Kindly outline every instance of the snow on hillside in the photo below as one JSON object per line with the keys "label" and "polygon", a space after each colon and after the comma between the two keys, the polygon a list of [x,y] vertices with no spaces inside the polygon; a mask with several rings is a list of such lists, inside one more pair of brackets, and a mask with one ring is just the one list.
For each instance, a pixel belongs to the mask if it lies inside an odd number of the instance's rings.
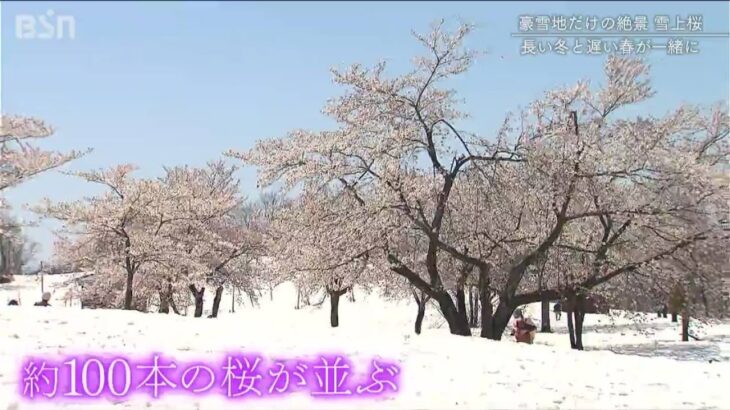
{"label": "snow on hillside", "polygon": [[[704,328],[702,341],[679,342],[679,326],[666,319],[646,317],[644,323],[598,315],[586,316],[585,352],[570,351],[564,322],[553,324],[554,334],[538,334],[535,346],[524,345],[505,340],[498,342],[449,335],[432,308],[425,321],[423,335],[412,334],[415,304],[386,302],[373,295],[356,294],[356,303],[342,298],[339,329],[329,328],[329,305],[294,310],[295,294],[290,286],[276,288],[272,302],[266,294],[259,308],[240,305],[230,314],[231,296],[226,294],[221,305],[221,317],[213,319],[107,310],[85,310],[64,306],[55,296],[63,294],[68,277],[46,278],[45,285],[54,289],[53,308],[35,308],[31,303],[40,297],[40,284],[33,278],[20,278],[11,284],[0,286],[0,302],[21,295],[23,307],[0,306],[0,409],[211,409],[319,409],[572,408],[588,409],[609,408],[728,408],[730,401],[730,323]],[[226,351],[257,352],[268,358],[306,356],[332,352],[348,356],[360,370],[375,356],[397,361],[401,368],[400,391],[395,395],[371,400],[321,400],[299,392],[280,399],[267,398],[232,402],[216,395],[197,397],[169,394],[157,400],[143,395],[132,396],[126,401],[44,402],[31,404],[18,397],[20,364],[25,355],[63,355],[108,352],[145,355],[156,351],[179,360],[219,360]],[[536,318],[537,306],[529,307]]]}
{"label": "snow on hillside", "polygon": [[78,299],[74,298],[67,300],[68,296],[74,296],[74,287],[72,283],[73,279],[84,275],[84,273],[80,273],[49,275],[15,275],[13,282],[0,285],[0,303],[7,305],[10,300],[14,300],[18,301],[23,305],[33,305],[33,303],[40,301],[44,291],[51,293],[54,305],[63,306],[80,306]]}

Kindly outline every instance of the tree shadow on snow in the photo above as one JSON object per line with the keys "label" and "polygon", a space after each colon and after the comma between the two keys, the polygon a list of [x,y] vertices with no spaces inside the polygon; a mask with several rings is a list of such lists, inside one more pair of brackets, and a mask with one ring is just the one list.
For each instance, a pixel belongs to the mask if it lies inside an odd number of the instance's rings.
{"label": "tree shadow on snow", "polygon": [[656,342],[653,344],[641,344],[619,345],[612,346],[607,349],[617,354],[630,355],[648,357],[664,357],[680,361],[688,361],[707,362],[711,360],[716,361],[725,361],[729,358],[721,356],[721,349],[716,345],[701,343],[701,344],[690,342]]}
{"label": "tree shadow on snow", "polygon": [[[636,331],[640,332],[653,331],[659,331],[679,326],[678,323],[665,322],[667,323],[633,323],[613,324],[609,323],[603,324],[588,324],[584,325],[583,330],[584,333],[613,333],[623,331]],[[563,327],[553,329],[553,333],[560,334],[567,334],[567,328]]]}

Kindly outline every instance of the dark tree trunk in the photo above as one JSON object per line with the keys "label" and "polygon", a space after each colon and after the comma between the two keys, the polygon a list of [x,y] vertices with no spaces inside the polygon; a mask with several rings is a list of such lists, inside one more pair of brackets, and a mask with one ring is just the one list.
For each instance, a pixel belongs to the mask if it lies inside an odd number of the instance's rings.
{"label": "dark tree trunk", "polygon": [[447,322],[451,334],[466,336],[471,336],[471,330],[465,314],[458,311],[450,295],[446,292],[438,292],[436,300],[443,316]]}
{"label": "dark tree trunk", "polygon": [[330,321],[331,327],[335,328],[339,326],[339,305],[340,297],[346,293],[347,289],[342,290],[327,290],[330,297]]}
{"label": "dark tree trunk", "polygon": [[297,287],[297,300],[295,308],[295,310],[299,310],[301,305],[301,291],[299,287]]}
{"label": "dark tree trunk", "polygon": [[420,335],[421,333],[422,327],[422,323],[425,315],[426,301],[422,299],[421,301],[417,301],[418,305],[417,316],[416,315],[415,326],[415,333]]}
{"label": "dark tree trunk", "polygon": [[415,333],[420,335],[422,328],[422,324],[425,314],[426,305],[430,297],[423,292],[412,289],[412,293],[417,304],[418,309],[416,318],[415,323]]}
{"label": "dark tree trunk", "polygon": [[479,306],[480,304],[479,299],[478,290],[475,286],[470,286],[469,289],[470,311],[470,327],[474,328],[479,326]]}
{"label": "dark tree trunk", "polygon": [[174,313],[179,315],[181,314],[178,308],[177,308],[173,298],[171,296],[169,299],[170,308],[171,307]]}
{"label": "dark tree trunk", "polygon": [[473,286],[472,291],[472,296],[474,299],[474,327],[480,326],[479,325],[479,321],[481,317],[479,313],[479,308],[480,304],[479,299],[479,291],[480,290]]}
{"label": "dark tree trunk", "polygon": [[134,272],[129,270],[128,269],[127,274],[125,291],[124,310],[132,310],[133,294],[133,286]]}
{"label": "dark tree trunk", "polygon": [[348,291],[349,301],[354,303],[356,301],[355,298],[354,292],[354,288],[350,288],[349,293]]}
{"label": "dark tree trunk", "polygon": [[494,340],[499,340],[494,336],[493,315],[493,308],[490,300],[489,299],[489,293],[484,291],[484,295],[480,295],[481,303],[481,330],[480,337],[486,338]]}
{"label": "dark tree trunk", "polygon": [[550,307],[549,300],[545,299],[541,301],[541,332],[551,332],[550,315]]}
{"label": "dark tree trunk", "polygon": [[159,312],[160,313],[168,314],[170,310],[170,304],[169,302],[170,300],[167,294],[167,292],[161,290],[160,292],[159,290],[159,297],[160,301]]}
{"label": "dark tree trunk", "polygon": [[[490,322],[489,330],[491,329],[490,335],[486,337],[492,340],[501,340],[505,330],[516,307],[510,306],[501,296],[496,310],[492,316],[487,320],[487,316],[483,316],[482,321],[482,329],[484,329],[484,324],[485,320]],[[491,311],[491,302],[489,307]]]}
{"label": "dark tree trunk", "polygon": [[480,301],[481,301],[479,293],[479,289],[477,285],[475,285],[474,287],[473,285],[471,296],[474,301],[474,304],[473,309],[474,313],[473,315],[478,324],[479,323],[480,311]]}
{"label": "dark tree trunk", "polygon": [[208,318],[216,318],[218,313],[222,296],[223,290],[223,286],[218,286],[215,291],[212,310],[211,314]]}
{"label": "dark tree trunk", "polygon": [[232,293],[232,297],[231,312],[234,313],[235,313],[235,300],[236,302],[235,293],[236,289],[235,286],[233,286],[231,287]]}
{"label": "dark tree trunk", "polygon": [[496,311],[493,308],[491,294],[489,288],[489,282],[488,271],[480,267],[478,284],[481,307],[481,332],[480,336],[492,340],[501,340],[503,334],[508,324],[515,307],[509,305],[504,297],[500,296]]}
{"label": "dark tree trunk", "polygon": [[422,323],[425,315],[425,303],[419,303],[418,305],[418,309],[416,318],[415,323],[415,333],[419,335],[421,334],[422,327]]}
{"label": "dark tree trunk", "polygon": [[[175,303],[172,303],[172,285],[169,281],[165,290],[159,291],[160,303],[160,308],[158,312],[168,314],[170,309],[170,305]],[[173,306],[175,313],[178,313],[176,308]]]}
{"label": "dark tree trunk", "polygon": [[338,313],[339,303],[339,294],[333,291],[330,295],[331,306],[330,313],[330,321],[331,327],[335,328],[339,326],[339,317]]}
{"label": "dark tree trunk", "polygon": [[566,317],[567,315],[567,324],[570,342],[571,347],[572,349],[576,349],[575,333],[575,330],[573,322],[573,313],[572,311],[568,311]]}
{"label": "dark tree trunk", "polygon": [[[466,296],[465,291],[463,286],[458,287],[456,292],[457,308],[457,312],[460,317],[460,320],[464,322],[469,326],[469,319],[467,314],[466,301]],[[470,334],[471,336],[471,331]]]}
{"label": "dark tree trunk", "polygon": [[477,288],[475,287],[473,293],[474,291],[475,305],[474,317],[475,323],[475,327],[476,327],[480,326],[481,320],[481,300],[479,296],[479,292]]}
{"label": "dark tree trunk", "polygon": [[576,310],[575,315],[575,333],[576,333],[575,337],[576,349],[579,350],[583,350],[582,335],[583,325],[585,314],[586,313],[582,311]]}
{"label": "dark tree trunk", "polygon": [[488,286],[488,282],[487,271],[480,269],[478,281],[478,293],[481,312],[480,310],[481,322],[481,330],[480,337],[496,340],[493,331],[493,307],[491,302],[490,293]]}
{"label": "dark tree trunk", "polygon": [[469,289],[468,296],[468,318],[470,327],[475,327],[474,322],[475,316],[474,297],[471,286],[467,288]]}
{"label": "dark tree trunk", "polygon": [[198,291],[194,284],[190,284],[189,288],[194,297],[195,301],[195,310],[194,317],[201,317],[203,312],[203,306],[205,287],[201,287]]}
{"label": "dark tree trunk", "polygon": [[672,312],[671,315],[671,321],[674,323],[678,322],[678,314],[676,312]]}
{"label": "dark tree trunk", "polygon": [[570,337],[570,349],[583,350],[583,321],[586,315],[585,311],[586,299],[584,295],[579,293],[568,294],[564,302],[568,319],[568,334]]}
{"label": "dark tree trunk", "polygon": [[573,294],[568,296],[566,302],[568,307],[567,312],[568,328],[570,339],[571,349],[583,350],[582,335],[584,318],[585,316],[585,297],[581,294]]}
{"label": "dark tree trunk", "polygon": [[494,315],[493,323],[494,331],[494,335],[496,340],[500,340],[503,334],[509,323],[509,321],[515,309],[515,307],[510,306],[505,303],[500,305]]}
{"label": "dark tree trunk", "polygon": [[689,327],[690,319],[688,311],[685,308],[682,312],[682,321],[681,325],[682,331],[682,341],[684,342],[689,341]]}

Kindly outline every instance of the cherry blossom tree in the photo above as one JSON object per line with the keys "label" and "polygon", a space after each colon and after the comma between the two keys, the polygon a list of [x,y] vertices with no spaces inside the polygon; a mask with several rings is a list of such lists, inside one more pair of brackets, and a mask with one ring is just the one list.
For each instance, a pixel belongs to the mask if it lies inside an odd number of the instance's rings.
{"label": "cherry blossom tree", "polygon": [[[165,269],[161,279],[169,291],[174,283],[185,283],[195,300],[195,318],[202,315],[205,286],[209,283],[215,286],[214,310],[212,316],[216,316],[224,286],[232,276],[225,268],[227,264],[247,252],[250,242],[246,231],[235,225],[229,215],[244,201],[239,192],[238,181],[234,176],[237,167],[228,166],[222,161],[215,161],[202,168],[196,168],[185,166],[166,169],[166,174],[160,181],[163,192],[164,202],[175,216],[163,232],[175,251],[163,247],[159,252],[178,253]],[[169,297],[169,292],[163,292],[161,298]]]}
{"label": "cherry blossom tree", "polygon": [[[41,120],[36,118],[7,115],[3,114],[0,118],[0,212],[8,208],[2,197],[3,192],[24,182],[43,172],[59,167],[82,156],[85,152],[75,151],[63,154],[51,151],[45,151],[33,145],[35,141],[52,136],[54,132],[53,128]],[[19,244],[26,242],[22,236],[21,224],[11,217],[1,217],[0,222],[0,242],[2,242],[2,274],[9,269],[16,273],[20,273],[20,256],[13,253],[26,251]]]}
{"label": "cherry blossom tree", "polygon": [[137,293],[145,308],[157,298],[161,313],[176,309],[175,294],[189,291],[194,297],[196,318],[202,315],[204,293],[206,284],[214,284],[216,291],[212,316],[216,317],[223,288],[227,284],[243,285],[242,272],[231,271],[229,264],[246,255],[250,255],[260,241],[250,228],[237,223],[231,213],[242,203],[237,181],[234,177],[237,167],[229,166],[217,160],[202,168],[184,166],[166,169],[163,177],[155,179],[136,179],[131,176],[133,166],[119,166],[110,170],[80,173],[75,174],[88,181],[103,185],[108,191],[98,196],[74,202],[53,204],[48,201],[36,209],[44,215],[58,219],[64,223],[63,240],[58,248],[67,260],[85,261],[89,269],[95,271],[100,288],[118,289],[120,278],[126,278],[124,285],[124,309],[133,308],[133,294]]}
{"label": "cherry blossom tree", "polygon": [[45,151],[32,145],[32,141],[49,137],[54,133],[54,129],[38,118],[3,115],[0,118],[0,192],[17,185],[41,173],[60,166],[83,155],[83,152],[75,151],[65,154],[49,151]]}
{"label": "cherry blossom tree", "polygon": [[[453,91],[436,89],[435,85],[466,70],[475,53],[458,48],[471,27],[462,26],[453,34],[445,32],[438,24],[430,36],[416,36],[428,49],[431,56],[417,59],[415,69],[407,75],[391,80],[384,77],[385,63],[381,62],[371,70],[355,65],[346,70],[334,72],[335,81],[351,88],[347,94],[331,102],[325,111],[342,125],[338,130],[319,133],[295,131],[288,138],[261,142],[253,151],[243,154],[230,153],[260,168],[260,183],[265,186],[281,179],[288,188],[301,184],[308,190],[321,192],[323,187],[347,193],[358,207],[348,206],[348,219],[343,226],[358,236],[350,234],[344,242],[342,261],[354,260],[377,248],[388,257],[382,260],[388,269],[408,279],[438,302],[453,333],[470,334],[468,323],[459,318],[457,306],[448,292],[438,271],[438,241],[449,196],[457,176],[472,163],[511,160],[511,156],[495,144],[487,144],[474,153],[464,140],[467,155],[458,154],[449,144],[453,121],[462,118],[463,114],[455,109],[455,100]],[[423,280],[400,260],[397,254],[389,250],[390,240],[400,235],[405,227],[403,218],[429,235],[427,269],[430,283]],[[419,157],[428,159],[431,172],[419,167]]]}
{"label": "cherry blossom tree", "polygon": [[353,206],[351,196],[322,193],[328,200],[322,201],[322,197],[303,195],[295,201],[279,208],[273,214],[267,229],[267,249],[275,267],[282,279],[293,282],[303,295],[313,295],[324,291],[330,302],[330,323],[332,327],[339,327],[339,302],[341,297],[356,284],[363,283],[365,275],[371,268],[368,264],[368,251],[350,257],[342,258],[348,253],[343,248],[350,248],[349,238],[355,233],[342,231],[351,227],[342,219],[346,217],[345,208]]}
{"label": "cherry blossom tree", "polygon": [[209,246],[207,259],[209,273],[206,277],[206,283],[215,287],[215,292],[212,310],[210,317],[216,317],[220,306],[223,289],[227,287],[242,294],[255,295],[262,287],[263,278],[261,272],[255,270],[257,263],[266,252],[263,248],[262,231],[254,224],[243,224],[235,216],[225,215],[209,223],[210,234],[216,238],[209,237],[205,243]]}
{"label": "cherry blossom tree", "polygon": [[727,265],[728,260],[727,249],[730,244],[729,237],[725,236],[718,240],[695,243],[665,259],[652,268],[663,271],[664,280],[650,283],[650,288],[660,299],[667,301],[671,313],[681,316],[681,341],[689,341],[690,337],[698,338],[690,334],[690,324],[691,318],[703,321],[719,318],[725,314],[727,309],[723,293],[724,282],[729,276]]}
{"label": "cherry blossom tree", "polygon": [[[421,335],[427,305],[431,301],[431,297],[422,290],[418,289],[408,280],[404,278],[394,278],[387,271],[380,268],[377,274],[370,275],[367,279],[371,282],[371,286],[378,289],[383,297],[387,300],[403,301],[402,300],[414,301],[416,305],[416,315],[414,323],[414,332]],[[425,260],[423,260],[425,241],[418,234],[409,236],[404,236],[400,242],[392,245],[398,247],[398,252],[403,258],[407,258],[407,262],[424,280],[427,278],[425,264]]]}
{"label": "cherry blossom tree", "polygon": [[[522,112],[507,117],[495,136],[485,137],[459,129],[458,123],[467,115],[459,110],[455,91],[445,87],[445,81],[466,71],[475,54],[461,46],[471,27],[464,25],[449,33],[441,22],[427,35],[415,35],[427,52],[414,60],[414,69],[403,75],[387,78],[383,62],[368,70],[359,65],[334,72],[334,81],[348,90],[328,104],[324,111],[338,122],[336,130],[319,132],[297,130],[282,138],[260,141],[251,151],[227,153],[259,168],[260,185],[267,186],[279,182],[287,189],[301,191],[301,209],[290,214],[288,231],[316,232],[300,257],[324,254],[327,268],[345,266],[367,255],[369,264],[404,278],[437,303],[453,334],[471,335],[465,300],[465,285],[478,284],[482,337],[500,339],[515,307],[556,298],[568,298],[579,334],[584,313],[581,309],[589,291],[602,291],[613,280],[643,271],[683,249],[700,242],[721,240],[724,236],[720,215],[727,212],[727,191],[713,180],[727,159],[727,112],[721,106],[709,111],[685,105],[663,117],[628,117],[624,108],[644,102],[654,95],[648,79],[648,66],[639,60],[609,57],[605,65],[605,83],[594,86],[586,82],[548,92]],[[400,249],[404,237],[418,235],[425,243],[418,259]]]}
{"label": "cherry blossom tree", "polygon": [[161,232],[175,217],[168,208],[160,204],[160,183],[150,180],[135,179],[130,175],[136,168],[131,165],[122,165],[106,170],[72,173],[86,181],[103,186],[107,190],[100,195],[70,202],[51,203],[48,199],[34,209],[46,217],[54,218],[64,223],[60,234],[69,238],[65,243],[66,259],[85,260],[99,276],[116,283],[123,277],[124,296],[123,307],[128,310],[133,308],[133,292],[136,274],[149,263],[162,261],[168,255],[160,251],[161,243],[169,243]]}
{"label": "cherry blossom tree", "polygon": [[[259,233],[259,237],[263,239],[271,232],[276,216],[283,207],[287,206],[288,200],[281,191],[272,190],[262,192],[256,201],[246,203],[240,213],[241,223]],[[274,298],[274,288],[289,279],[284,271],[278,268],[277,261],[280,256],[270,250],[268,246],[262,246],[258,256],[251,261],[250,267],[256,269],[256,276],[262,288],[267,288],[270,300]],[[297,286],[298,300],[302,300],[301,287]]]}
{"label": "cherry blossom tree", "polygon": [[[717,182],[716,176],[726,165],[728,149],[728,118],[726,108],[718,106],[708,111],[693,107],[683,106],[663,117],[643,117],[628,119],[615,114],[619,109],[648,99],[654,94],[646,77],[649,68],[638,60],[611,58],[606,63],[606,84],[594,93],[585,82],[572,88],[553,92],[533,105],[525,165],[539,172],[529,177],[530,183],[538,183],[536,197],[548,199],[554,214],[549,220],[535,255],[545,260],[554,276],[548,288],[535,289],[534,278],[520,276],[512,269],[500,294],[509,309],[510,299],[514,305],[561,297],[566,298],[576,325],[571,346],[582,349],[581,331],[587,292],[602,292],[617,288],[603,285],[616,278],[640,274],[648,283],[669,280],[667,269],[651,269],[686,248],[711,246],[726,239],[727,190]],[[521,125],[526,124],[524,115],[520,120]],[[603,294],[610,299],[614,294]]]}

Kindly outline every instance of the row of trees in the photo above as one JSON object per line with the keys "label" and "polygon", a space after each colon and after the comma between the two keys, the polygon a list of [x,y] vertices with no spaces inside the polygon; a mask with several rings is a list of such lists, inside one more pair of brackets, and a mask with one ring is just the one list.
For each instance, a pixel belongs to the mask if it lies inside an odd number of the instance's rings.
{"label": "row of trees", "polygon": [[[648,77],[649,67],[641,60],[609,57],[605,65],[605,80],[598,86],[585,81],[548,92],[524,110],[508,116],[496,135],[484,136],[460,129],[459,122],[467,115],[459,110],[456,91],[445,86],[449,81],[467,71],[475,55],[461,45],[471,28],[465,25],[449,33],[441,22],[428,35],[415,35],[427,52],[414,60],[414,69],[402,75],[387,76],[383,61],[368,69],[360,65],[334,71],[334,81],[346,88],[344,94],[331,100],[324,110],[339,124],[336,129],[319,132],[296,130],[281,138],[262,140],[252,150],[228,154],[258,168],[261,186],[280,183],[287,189],[302,191],[295,202],[277,220],[278,230],[287,233],[287,240],[278,242],[282,257],[297,270],[315,272],[335,293],[362,278],[362,266],[367,266],[387,289],[404,279],[412,289],[436,302],[453,334],[471,335],[466,294],[478,289],[482,337],[500,339],[514,309],[528,303],[564,299],[572,312],[569,316],[572,346],[581,350],[586,299],[590,293],[599,293],[611,301],[628,290],[666,300],[672,286],[701,289],[705,302],[720,300],[722,275],[727,277],[728,189],[719,178],[728,168],[728,113],[724,104],[708,109],[683,105],[664,116],[629,117],[630,109],[654,96]],[[689,298],[684,308],[694,316],[705,312]],[[687,260],[702,266],[686,266]]]}
{"label": "row of trees", "polygon": [[[476,54],[462,46],[472,27],[463,25],[449,32],[441,21],[428,34],[414,36],[426,49],[408,73],[388,77],[385,62],[368,69],[360,65],[333,71],[335,82],[345,87],[345,93],[331,100],[323,110],[339,124],[335,129],[319,132],[296,130],[281,138],[262,140],[247,152],[229,151],[227,155],[259,169],[259,187],[282,186],[283,194],[269,195],[257,204],[246,203],[234,175],[238,168],[217,160],[200,169],[186,166],[165,169],[162,178],[135,178],[132,165],[72,174],[105,189],[104,194],[63,204],[47,201],[33,208],[40,214],[63,222],[57,258],[95,272],[93,284],[85,290],[100,305],[146,310],[152,303],[165,313],[192,299],[196,316],[202,316],[205,288],[215,288],[212,316],[216,316],[224,286],[251,294],[284,281],[294,281],[301,299],[323,292],[330,300],[332,326],[338,326],[338,300],[356,285],[383,290],[389,297],[415,299],[417,310],[415,329],[419,334],[427,302],[435,302],[453,334],[468,336],[479,323],[481,337],[500,340],[514,310],[523,304],[561,299],[571,308],[568,317],[572,347],[582,350],[582,327],[588,298],[595,293],[611,301],[646,298],[665,302],[674,289],[683,289],[682,308],[688,316],[718,315],[723,277],[727,277],[728,213],[727,167],[729,119],[725,105],[705,108],[682,106],[664,116],[630,117],[630,109],[655,95],[648,79],[649,67],[640,60],[608,57],[603,84],[584,82],[548,92],[521,111],[508,116],[495,135],[484,136],[461,129],[459,123],[466,117],[449,82],[468,70]],[[4,133],[4,144],[19,143],[20,151],[3,151],[3,163],[15,164],[0,179],[6,186],[80,156],[33,152],[35,161],[18,153],[29,149],[21,140],[51,134],[40,121],[15,119]]]}
{"label": "row of trees", "polygon": [[101,306],[118,306],[128,309],[146,310],[151,303],[159,306],[160,312],[178,311],[176,302],[182,294],[192,295],[196,317],[202,316],[205,287],[216,289],[212,316],[217,314],[224,285],[248,292],[255,288],[257,277],[249,274],[254,258],[261,255],[261,234],[256,217],[240,212],[244,199],[241,195],[234,174],[238,169],[217,160],[200,169],[186,166],[165,169],[162,178],[134,178],[134,166],[124,165],[101,171],[73,173],[78,177],[105,188],[105,192],[100,195],[73,202],[53,203],[48,201],[35,207],[36,212],[63,222],[62,240],[57,244],[57,255],[62,260],[80,262],[84,268],[95,272],[94,279],[85,293],[112,300],[89,300],[90,304]]}

